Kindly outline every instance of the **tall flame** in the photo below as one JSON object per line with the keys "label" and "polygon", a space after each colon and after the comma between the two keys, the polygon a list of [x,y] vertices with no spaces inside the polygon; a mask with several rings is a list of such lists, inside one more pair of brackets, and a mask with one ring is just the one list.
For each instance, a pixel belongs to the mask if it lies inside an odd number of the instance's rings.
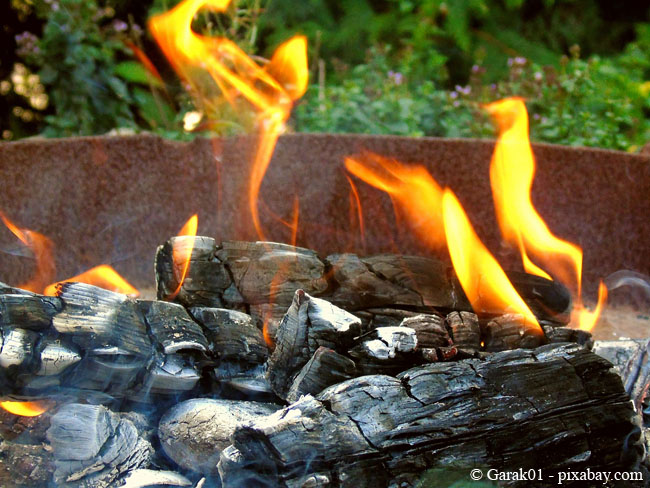
{"label": "tall flame", "polygon": [[[148,25],[154,37],[177,72],[192,87],[193,93],[203,105],[209,107],[217,104],[217,100],[223,97],[233,106],[241,96],[255,109],[258,132],[258,142],[253,160],[248,190],[249,208],[253,224],[260,238],[265,240],[259,217],[258,204],[259,191],[279,135],[283,131],[294,101],[301,97],[306,91],[308,79],[306,40],[305,36],[296,36],[279,46],[266,66],[261,67],[233,42],[225,38],[201,36],[192,30],[191,25],[194,16],[203,8],[222,13],[228,6],[231,0],[185,0],[173,9],[152,18]],[[206,71],[211,82],[206,82]]]}
{"label": "tall flame", "polygon": [[[606,298],[606,289],[601,282],[598,304],[593,312],[584,309],[581,296],[582,261],[583,257],[581,248],[554,235],[532,205],[531,192],[535,171],[535,163],[528,134],[529,128],[527,111],[523,99],[514,97],[502,100],[486,105],[486,109],[496,121],[499,131],[499,135],[491,161],[490,176],[497,217],[504,239],[520,250],[524,267],[527,272],[548,278],[555,277],[570,289],[575,299],[572,323],[583,329],[591,329],[595,323]],[[550,272],[550,277],[539,265]]]}
{"label": "tall flame", "polygon": [[56,296],[57,292],[57,284],[67,282],[78,282],[90,284],[96,286],[112,291],[129,295],[135,297],[139,296],[139,291],[123,278],[115,269],[108,265],[99,265],[71,278],[63,280],[59,282],[48,285],[43,292],[44,295],[52,296]]}
{"label": "tall flame", "polygon": [[0,210],[0,218],[8,229],[26,246],[32,251],[36,262],[36,269],[31,279],[25,283],[18,285],[21,288],[33,292],[40,293],[48,284],[52,282],[55,276],[55,262],[53,256],[53,244],[47,237],[33,230],[18,227],[11,221]]}
{"label": "tall flame", "polygon": [[518,294],[495,259],[480,241],[455,195],[448,189],[442,190],[440,186],[422,166],[406,166],[396,161],[392,161],[370,153],[360,157],[346,158],[345,164],[348,171],[370,184],[388,193],[404,212],[414,230],[423,242],[434,248],[446,243],[455,270],[461,284],[475,312],[480,313],[497,310],[510,311],[522,315],[527,322],[537,324],[536,318]]}
{"label": "tall flame", "polygon": [[177,288],[170,295],[165,298],[172,301],[179,293],[189,270],[191,258],[198,227],[198,215],[194,213],[188,220],[181,229],[177,235],[180,236],[190,236],[189,244],[186,242],[182,243],[183,245],[174,246],[172,257],[175,271],[179,269],[181,270],[178,277],[178,282]]}
{"label": "tall flame", "polygon": [[48,410],[49,406],[47,402],[26,402],[8,401],[0,402],[0,406],[8,412],[15,415],[31,417],[39,416],[40,415]]}

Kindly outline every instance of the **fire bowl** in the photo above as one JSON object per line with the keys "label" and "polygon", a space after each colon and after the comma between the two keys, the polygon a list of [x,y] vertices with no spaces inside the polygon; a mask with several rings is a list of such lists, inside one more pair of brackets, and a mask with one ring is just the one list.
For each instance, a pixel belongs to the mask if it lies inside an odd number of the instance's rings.
{"label": "fire bowl", "polygon": [[[153,280],[152,257],[157,246],[176,233],[191,214],[199,214],[199,234],[213,236],[219,241],[232,239],[253,240],[258,238],[251,221],[248,199],[248,176],[255,140],[249,137],[198,139],[191,142],[176,142],[149,135],[88,137],[51,140],[34,139],[0,144],[0,169],[2,176],[0,208],[17,225],[43,233],[54,242],[58,280],[68,278],[99,264],[110,264],[137,287],[151,287]],[[337,252],[430,254],[400,222],[387,195],[347,175],[343,163],[343,157],[368,150],[409,163],[423,163],[441,185],[450,187],[459,197],[480,237],[506,269],[520,268],[518,253],[502,243],[495,217],[489,179],[489,165],[494,143],[486,140],[316,134],[294,134],[281,136],[260,191],[259,209],[265,238],[290,243],[293,232],[285,222],[293,220],[296,198],[299,210],[296,243],[324,254]],[[650,225],[650,156],[605,150],[533,144],[537,167],[532,196],[534,205],[555,234],[584,248],[584,278],[586,290],[593,292],[599,279],[624,268],[650,275]],[[15,285],[27,280],[33,271],[34,258],[7,229],[0,229],[0,280]],[[352,188],[358,192],[363,224]]]}

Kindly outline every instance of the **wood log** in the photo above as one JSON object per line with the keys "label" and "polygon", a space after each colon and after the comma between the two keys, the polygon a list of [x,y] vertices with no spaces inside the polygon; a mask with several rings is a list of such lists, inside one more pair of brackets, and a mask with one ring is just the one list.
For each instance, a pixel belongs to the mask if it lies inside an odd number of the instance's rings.
{"label": "wood log", "polygon": [[124,483],[120,488],[150,488],[156,486],[163,486],[169,488],[180,488],[193,486],[192,482],[184,476],[178,473],[171,471],[163,471],[148,469],[137,469],[131,471],[128,476],[124,478]]}
{"label": "wood log", "polygon": [[230,479],[241,479],[243,472],[252,478],[284,486],[295,486],[295,481],[312,475],[333,480],[346,479],[359,484],[367,475],[378,481],[374,486],[411,486],[425,470],[436,468],[467,469],[482,466],[503,470],[540,468],[547,474],[566,469],[623,470],[620,460],[628,435],[636,429],[633,410],[620,379],[605,359],[577,345],[553,344],[531,350],[506,351],[487,356],[484,360],[475,359],[419,366],[394,377],[377,375],[355,378],[327,388],[316,397],[308,396],[268,417],[236,429],[232,437],[233,448],[223,451],[219,469],[226,488]]}
{"label": "wood log", "polygon": [[273,413],[280,408],[277,405],[253,402],[198,398],[178,403],[163,415],[158,426],[158,433],[163,450],[181,468],[199,473],[208,474],[216,473],[220,452],[230,444],[230,437],[238,425]]}
{"label": "wood log", "polygon": [[12,294],[0,294],[0,326],[10,326],[39,331],[49,328],[52,322],[52,317],[62,309],[62,304],[60,299],[56,297],[45,297],[36,295]]}
{"label": "wood log", "polygon": [[520,348],[534,348],[547,342],[546,338],[542,330],[538,324],[526,321],[522,315],[516,314],[506,314],[490,320],[487,324],[483,333],[485,345],[485,350],[489,352],[495,352]]}
{"label": "wood log", "polygon": [[183,306],[173,303],[161,301],[151,301],[139,300],[138,305],[144,316],[151,334],[162,348],[165,354],[172,354],[182,350],[208,352],[208,342],[201,327],[191,318]]}
{"label": "wood log", "polygon": [[411,366],[420,362],[416,352],[418,345],[418,338],[415,330],[409,327],[381,327],[372,330],[361,338],[360,342],[348,351],[354,359],[361,374],[374,374],[381,373],[386,374],[397,373]]}
{"label": "wood log", "polygon": [[478,318],[474,313],[462,311],[460,312],[452,312],[446,316],[445,321],[450,330],[451,336],[454,344],[460,353],[470,356],[475,355],[481,347],[481,333]]}
{"label": "wood log", "polygon": [[303,291],[299,290],[295,292],[292,304],[282,320],[276,339],[276,347],[268,362],[268,376],[272,389],[281,398],[285,399],[295,376],[309,360],[319,347],[323,346],[342,352],[347,350],[352,344],[353,339],[359,334],[361,324],[358,318],[324,300],[312,297]]}
{"label": "wood log", "polygon": [[124,478],[134,469],[149,467],[153,453],[153,449],[149,441],[140,436],[133,422],[98,405],[68,404],[61,407],[51,418],[51,425],[46,434],[51,446],[55,464],[54,481],[63,486],[107,488],[121,484],[120,480]]}

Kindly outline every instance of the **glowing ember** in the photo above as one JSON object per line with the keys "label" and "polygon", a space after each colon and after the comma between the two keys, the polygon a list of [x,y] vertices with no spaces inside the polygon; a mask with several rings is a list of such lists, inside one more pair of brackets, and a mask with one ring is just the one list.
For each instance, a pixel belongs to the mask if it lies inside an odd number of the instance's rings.
{"label": "glowing ember", "polygon": [[50,283],[55,279],[55,262],[53,256],[53,244],[48,238],[41,234],[32,230],[18,227],[12,222],[0,211],[0,218],[8,229],[26,246],[31,250],[36,261],[36,269],[32,277],[28,282],[18,285],[21,288],[33,292],[40,293]]}
{"label": "glowing ember", "polygon": [[262,181],[279,135],[283,130],[294,101],[301,97],[306,90],[308,80],[306,38],[302,36],[295,36],[278,48],[267,65],[262,67],[256,63],[232,41],[219,37],[206,37],[192,31],[191,24],[194,17],[202,8],[218,12],[224,12],[231,0],[186,0],[170,11],[152,18],[149,23],[150,30],[163,51],[180,76],[191,86],[193,93],[206,114],[215,113],[220,100],[224,99],[234,106],[242,97],[254,108],[259,136],[250,176],[248,192],[249,207],[253,224],[260,238],[265,239],[259,219],[257,202]]}
{"label": "glowing ember", "polygon": [[48,285],[43,292],[43,295],[56,296],[57,292],[57,284],[67,282],[78,282],[90,284],[96,286],[112,291],[129,295],[135,297],[139,296],[139,291],[129,283],[109,265],[100,265],[71,278],[55,283]]}
{"label": "glowing ember", "polygon": [[190,236],[192,238],[185,242],[181,243],[183,245],[174,246],[173,253],[174,271],[181,270],[177,277],[178,283],[177,288],[165,299],[170,300],[175,298],[179,293],[187,275],[190,265],[191,258],[198,226],[198,214],[193,214],[179,231],[178,236]]}
{"label": "glowing ember", "polygon": [[40,415],[48,410],[49,406],[46,402],[26,402],[8,401],[0,402],[0,406],[8,412],[15,415],[31,417],[39,416]]}

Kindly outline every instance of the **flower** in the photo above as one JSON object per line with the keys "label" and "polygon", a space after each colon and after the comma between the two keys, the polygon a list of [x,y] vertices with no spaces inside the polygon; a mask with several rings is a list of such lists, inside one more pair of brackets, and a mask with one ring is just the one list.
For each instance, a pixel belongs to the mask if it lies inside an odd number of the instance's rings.
{"label": "flower", "polygon": [[404,79],[403,74],[399,72],[395,72],[391,70],[388,72],[388,76],[396,85],[400,85],[403,83]]}

